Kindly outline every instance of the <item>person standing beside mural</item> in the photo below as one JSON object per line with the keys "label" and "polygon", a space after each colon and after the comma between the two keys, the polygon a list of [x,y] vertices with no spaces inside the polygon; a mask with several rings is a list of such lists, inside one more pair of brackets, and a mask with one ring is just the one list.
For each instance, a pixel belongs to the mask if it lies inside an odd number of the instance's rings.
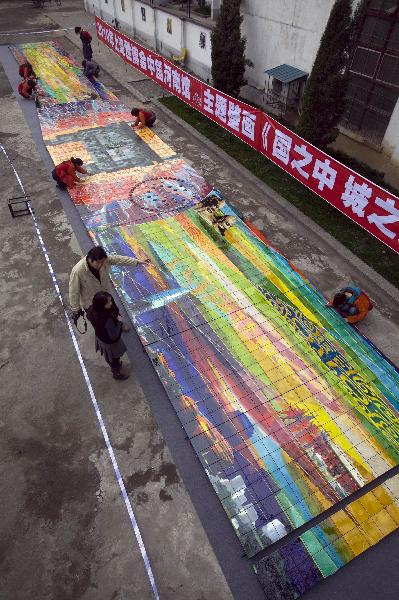
{"label": "person standing beside mural", "polygon": [[112,288],[109,273],[110,267],[114,265],[123,265],[130,266],[147,265],[150,263],[149,259],[142,260],[131,257],[119,255],[114,255],[108,256],[105,250],[100,246],[96,246],[89,251],[87,255],[80,260],[73,268],[70,275],[69,286],[69,296],[70,306],[74,317],[82,309],[87,310],[90,305],[95,294],[100,291],[110,292]]}
{"label": "person standing beside mural", "polygon": [[125,380],[130,376],[122,371],[122,364],[120,358],[126,352],[126,347],[121,337],[123,332],[130,330],[123,322],[112,296],[107,292],[100,291],[94,295],[91,306],[87,309],[87,317],[93,326],[95,333],[95,350],[103,355],[106,362],[111,368],[113,378],[117,380]]}
{"label": "person standing beside mural", "polygon": [[87,31],[82,29],[81,27],[77,26],[75,29],[75,34],[79,36],[81,40],[82,44],[83,56],[85,60],[91,60],[93,55],[91,44],[92,38],[91,34]]}

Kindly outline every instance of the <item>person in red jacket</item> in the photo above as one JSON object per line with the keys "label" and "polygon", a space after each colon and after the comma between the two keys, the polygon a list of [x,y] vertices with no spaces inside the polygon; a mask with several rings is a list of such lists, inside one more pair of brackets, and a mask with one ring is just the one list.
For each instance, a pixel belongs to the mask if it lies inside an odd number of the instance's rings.
{"label": "person in red jacket", "polygon": [[23,79],[18,86],[18,91],[20,95],[27,99],[31,98],[35,90],[36,86],[36,81],[33,79]]}
{"label": "person in red jacket", "polygon": [[73,188],[76,183],[84,183],[77,175],[77,173],[87,174],[87,170],[83,168],[83,159],[73,157],[69,160],[63,162],[56,166],[52,173],[52,178],[56,181],[58,186],[63,189],[69,188]]}
{"label": "person in red jacket", "polygon": [[77,26],[76,28],[75,26],[75,32],[80,38],[82,43],[83,55],[84,59],[87,60],[91,60],[93,54],[91,44],[92,38],[91,34],[87,31],[86,30],[82,30],[82,28]]}
{"label": "person in red jacket", "polygon": [[132,116],[136,117],[134,124],[133,122],[133,127],[143,128],[144,127],[151,127],[155,123],[156,117],[155,113],[152,111],[147,111],[142,108],[133,108],[131,111]]}
{"label": "person in red jacket", "polygon": [[19,75],[24,79],[37,79],[37,77],[35,73],[31,64],[27,61],[25,62],[19,66]]}

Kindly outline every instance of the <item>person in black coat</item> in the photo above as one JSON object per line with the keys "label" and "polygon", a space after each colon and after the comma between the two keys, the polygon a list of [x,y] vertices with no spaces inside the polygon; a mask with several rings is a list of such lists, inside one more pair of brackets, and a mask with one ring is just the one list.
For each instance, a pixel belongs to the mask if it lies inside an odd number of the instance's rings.
{"label": "person in black coat", "polygon": [[126,349],[125,345],[121,337],[123,331],[129,331],[129,327],[124,324],[112,296],[108,292],[100,291],[95,294],[93,298],[92,304],[86,312],[88,319],[93,326],[95,333],[95,349],[101,353],[104,357],[106,362],[110,365],[114,379],[121,380],[127,379],[129,375],[121,371],[122,365],[120,358],[125,353]]}

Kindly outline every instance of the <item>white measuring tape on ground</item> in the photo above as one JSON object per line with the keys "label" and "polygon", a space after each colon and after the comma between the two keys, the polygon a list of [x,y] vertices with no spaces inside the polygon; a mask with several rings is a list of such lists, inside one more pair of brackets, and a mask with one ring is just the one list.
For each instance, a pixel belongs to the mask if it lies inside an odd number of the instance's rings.
{"label": "white measuring tape on ground", "polygon": [[[54,287],[58,298],[62,306],[70,335],[83,373],[84,378],[100,427],[112,464],[114,471],[130,520],[145,566],[155,600],[159,600],[159,595],[149,559],[136,518],[131,505],[120,470],[100,411],[78,344],[76,336],[73,329],[72,324],[66,309],[54,271],[46,248],[35,216],[30,205],[30,201],[26,200],[27,205],[39,240],[40,246],[47,264]],[[25,198],[27,198],[21,179],[6,151],[3,145],[0,142],[0,148],[4,154],[12,169],[20,186]]]}
{"label": "white measuring tape on ground", "polygon": [[43,34],[47,33],[51,33],[59,31],[65,31],[72,30],[75,28],[73,27],[70,27],[66,28],[60,28],[47,30],[35,31],[25,30],[27,31],[18,31],[0,32],[0,36],[19,35]]}

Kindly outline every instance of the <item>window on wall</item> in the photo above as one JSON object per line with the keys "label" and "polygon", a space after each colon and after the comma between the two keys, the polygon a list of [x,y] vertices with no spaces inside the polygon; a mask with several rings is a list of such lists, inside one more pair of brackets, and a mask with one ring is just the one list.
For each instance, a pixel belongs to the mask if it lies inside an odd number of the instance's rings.
{"label": "window on wall", "polygon": [[389,39],[388,42],[387,46],[388,50],[399,51],[399,22],[397,22],[394,26]]}
{"label": "window on wall", "polygon": [[382,47],[386,40],[389,31],[390,25],[389,21],[380,19],[376,17],[371,16],[367,16],[365,20],[360,38],[360,40],[366,44],[370,44],[374,46]]}
{"label": "window on wall", "polygon": [[125,0],[120,0],[121,2],[121,8],[124,13],[125,11]]}
{"label": "window on wall", "polygon": [[141,13],[142,21],[146,21],[146,12],[145,7],[141,7]]}
{"label": "window on wall", "polygon": [[351,67],[351,71],[365,75],[373,78],[379,58],[381,53],[376,51],[364,48],[358,47],[356,50]]}
{"label": "window on wall", "polygon": [[370,0],[369,6],[368,8],[370,9],[377,10],[391,14],[393,14],[396,10],[399,4],[399,0]]}
{"label": "window on wall", "polygon": [[377,79],[390,84],[397,86],[399,85],[399,57],[387,54],[385,54],[383,58],[377,75]]}
{"label": "window on wall", "polygon": [[172,20],[171,18],[167,18],[166,23],[166,27],[167,33],[172,34]]}

